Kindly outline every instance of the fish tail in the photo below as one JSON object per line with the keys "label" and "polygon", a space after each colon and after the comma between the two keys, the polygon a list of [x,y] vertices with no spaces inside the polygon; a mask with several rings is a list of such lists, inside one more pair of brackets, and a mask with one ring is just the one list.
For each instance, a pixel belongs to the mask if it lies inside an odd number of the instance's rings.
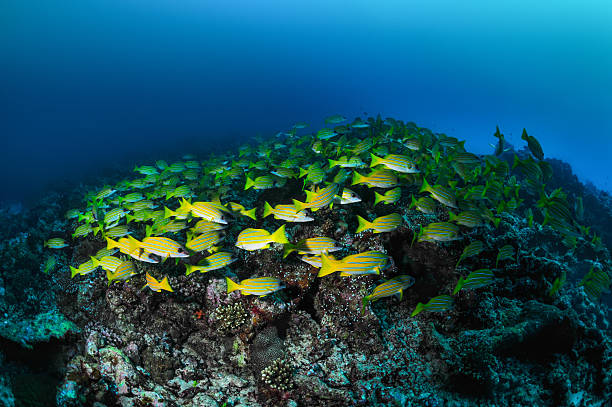
{"label": "fish tail", "polygon": [[71,274],[71,278],[74,278],[78,273],[79,275],[79,273],[78,269],[71,266],[70,265]]}
{"label": "fish tail", "polygon": [[273,210],[269,203],[266,200],[264,204],[263,214],[263,218],[264,218],[272,214],[273,212]]}
{"label": "fish tail", "polygon": [[250,188],[254,186],[255,182],[248,176],[247,175],[244,190],[248,190]]}
{"label": "fish tail", "polygon": [[47,241],[45,241],[43,246],[46,248],[47,247],[49,247],[49,242]]}
{"label": "fish tail", "polygon": [[167,276],[165,277],[164,277],[160,283],[160,288],[170,292],[173,292],[173,290],[169,284]]}
{"label": "fish tail", "polygon": [[255,213],[256,209],[255,207],[250,210],[246,210],[242,212],[243,215],[250,218],[254,220],[256,220],[256,216]]}
{"label": "fish tail", "polygon": [[384,199],[383,195],[379,194],[378,192],[374,192],[375,198],[374,202],[374,206],[375,206],[380,202],[384,200]]}
{"label": "fish tail", "polygon": [[178,215],[176,211],[173,211],[166,207],[164,207],[164,218],[168,218],[173,216],[177,216]]}
{"label": "fish tail", "polygon": [[297,178],[301,178],[309,173],[308,172],[308,171],[300,167],[299,170],[299,177]]}
{"label": "fish tail", "polygon": [[307,204],[294,199],[293,202],[295,208],[297,212],[299,212],[306,208]]}
{"label": "fish tail", "polygon": [[148,237],[152,235],[153,233],[153,226],[151,225],[146,225],[145,230],[145,236]]}
{"label": "fish tail", "polygon": [[448,211],[449,217],[449,222],[451,222],[457,219],[457,215],[455,215],[452,211]]}
{"label": "fish tail", "polygon": [[458,281],[456,286],[454,289],[452,294],[454,295],[458,293],[461,289],[463,286],[465,282],[465,279],[462,277],[460,277],[459,281]]}
{"label": "fish tail", "polygon": [[134,221],[135,216],[128,214],[127,213],[126,217],[127,222],[125,223],[129,224],[133,219]]}
{"label": "fish tail", "polygon": [[409,209],[413,208],[411,207],[416,207],[417,203],[417,201],[413,194],[411,198],[411,203],[408,208]]}
{"label": "fish tail", "polygon": [[115,241],[108,237],[106,237],[107,245],[107,250],[109,250],[115,248],[119,248],[119,245],[117,241]]}
{"label": "fish tail", "polygon": [[282,225],[282,226],[278,228],[275,232],[270,235],[270,241],[282,244],[286,244],[289,243],[286,236],[285,231],[285,224]]}
{"label": "fish tail", "polygon": [[329,167],[330,169],[336,166],[337,164],[338,166],[338,161],[332,160],[333,159],[328,159],[329,165]]}
{"label": "fish tail", "polygon": [[288,243],[284,245],[283,255],[283,259],[293,252],[296,251],[296,246],[290,243]]}
{"label": "fish tail", "polygon": [[166,197],[165,200],[167,200],[173,197],[174,195],[174,191],[169,191],[166,193]]}
{"label": "fish tail", "polygon": [[194,272],[195,270],[194,271],[194,266],[192,265],[187,264],[186,267],[186,274],[187,276]]}
{"label": "fish tail", "polygon": [[422,185],[419,191],[419,193],[426,192],[428,192],[430,188],[430,186],[426,180],[426,179],[427,178],[423,177]]}
{"label": "fish tail", "polygon": [[335,272],[340,262],[335,260],[332,256],[329,256],[325,253],[321,253],[321,263],[322,265],[317,276],[318,277],[322,277],[331,274]]}
{"label": "fish tail", "polygon": [[456,269],[460,263],[463,259],[463,254],[458,260],[455,266]]}
{"label": "fish tail", "polygon": [[241,288],[240,285],[232,281],[230,278],[226,277],[227,289],[227,293],[231,293],[232,292],[240,289]]}
{"label": "fish tail", "polygon": [[424,308],[424,304],[420,302],[419,302],[416,307],[414,311],[412,312],[411,317],[413,317],[420,313]]}
{"label": "fish tail", "polygon": [[106,272],[107,281],[108,280],[107,284],[109,287],[112,282],[113,278],[112,272],[108,270]]}
{"label": "fish tail", "polygon": [[355,233],[359,233],[372,227],[372,223],[368,221],[361,217],[362,216],[357,215],[358,225],[358,227]]}
{"label": "fish tail", "polygon": [[350,185],[355,185],[364,182],[365,179],[366,178],[357,172],[355,171],[354,170],[352,180],[352,184]]}
{"label": "fish tail", "polygon": [[372,298],[368,295],[369,296],[364,296],[364,298],[362,300],[362,304],[361,315],[363,315],[365,314],[365,310],[366,306],[370,303],[370,298]]}
{"label": "fish tail", "polygon": [[382,158],[378,157],[372,153],[370,153],[371,158],[371,162],[370,167],[374,167],[378,165],[382,164]]}

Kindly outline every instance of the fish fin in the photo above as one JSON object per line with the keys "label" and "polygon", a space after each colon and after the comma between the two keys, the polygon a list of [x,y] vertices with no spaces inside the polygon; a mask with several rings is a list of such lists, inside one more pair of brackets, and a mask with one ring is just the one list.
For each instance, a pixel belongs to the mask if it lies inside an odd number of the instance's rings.
{"label": "fish fin", "polygon": [[115,248],[119,248],[119,245],[117,241],[115,241],[108,237],[106,237],[107,245],[107,250],[109,250]]}
{"label": "fish fin", "polygon": [[322,265],[318,273],[317,277],[322,277],[333,273],[336,271],[337,267],[340,262],[334,259],[333,256],[322,253],[321,256],[321,263]]}
{"label": "fish fin", "polygon": [[372,227],[372,223],[361,217],[362,216],[357,215],[358,225],[357,229],[356,229],[355,233],[359,233],[365,230],[371,229]]}
{"label": "fish fin", "polygon": [[307,204],[294,199],[293,200],[294,207],[295,207],[297,212],[299,212],[306,208]]}
{"label": "fish fin", "polygon": [[272,214],[273,213],[273,209],[270,204],[266,201],[265,200],[263,211],[263,218],[264,218]]}
{"label": "fish fin", "polygon": [[74,278],[78,273],[79,275],[79,273],[78,269],[71,266],[70,265],[71,274],[71,278]]}
{"label": "fish fin", "polygon": [[164,277],[160,283],[160,288],[170,292],[174,292],[170,285],[169,284],[167,276],[165,277]]}
{"label": "fish fin", "polygon": [[460,291],[463,286],[465,282],[465,279],[462,277],[460,277],[460,278],[457,283],[457,284],[454,289],[452,294],[455,295]]}
{"label": "fish fin", "polygon": [[364,296],[362,300],[362,304],[361,315],[363,315],[365,314],[365,310],[366,306],[370,303],[370,298],[372,298],[368,295],[366,296]]}
{"label": "fish fin", "polygon": [[370,167],[374,167],[378,165],[383,164],[382,162],[382,158],[378,157],[372,153],[370,153],[371,158],[371,162]]}
{"label": "fish fin", "polygon": [[278,228],[275,232],[271,234],[269,240],[272,242],[280,243],[281,244],[285,244],[289,243],[286,236],[285,229],[285,224],[282,225],[282,226]]}
{"label": "fish fin", "polygon": [[329,167],[330,169],[337,165],[338,165],[338,161],[332,160],[333,159],[328,159],[329,165]]}
{"label": "fish fin", "polygon": [[247,176],[245,185],[244,190],[248,190],[249,188],[253,187],[255,183],[254,182],[249,176]]}
{"label": "fish fin", "polygon": [[242,212],[241,213],[245,216],[250,218],[254,220],[256,220],[256,215],[255,213],[256,209],[255,207],[250,210],[245,210]]}
{"label": "fish fin", "polygon": [[354,185],[362,183],[365,181],[365,177],[356,171],[354,171],[353,174],[352,181],[351,185]]}
{"label": "fish fin", "polygon": [[449,218],[449,222],[455,221],[457,219],[457,215],[453,213],[453,212],[449,210],[448,212]]}
{"label": "fish fin", "polygon": [[296,246],[290,243],[286,243],[288,244],[284,244],[283,255],[283,259],[293,252],[296,251]]}
{"label": "fish fin", "polygon": [[430,186],[427,181],[425,177],[423,177],[422,185],[418,193],[427,192],[430,190]]}
{"label": "fish fin", "polygon": [[145,230],[145,236],[148,237],[152,235],[153,233],[153,226],[151,225],[146,225]]}
{"label": "fish fin", "polygon": [[187,276],[194,272],[195,271],[197,270],[194,270],[194,267],[195,266],[186,264],[186,273],[185,275]]}
{"label": "fish fin", "polygon": [[175,211],[171,210],[168,208],[164,206],[164,218],[168,218],[173,216],[177,216],[179,214]]}
{"label": "fish fin", "polygon": [[226,277],[227,289],[227,293],[230,293],[236,290],[238,290],[242,287],[240,285],[234,282],[228,277]]}
{"label": "fish fin", "polygon": [[374,206],[375,206],[380,202],[384,200],[384,196],[378,193],[379,192],[374,192],[375,198],[374,202]]}
{"label": "fish fin", "polygon": [[424,304],[419,302],[416,307],[414,311],[412,312],[411,317],[413,317],[419,314],[424,308]]}
{"label": "fish fin", "polygon": [[299,170],[299,177],[297,178],[301,178],[309,173],[308,172],[308,171],[300,167]]}

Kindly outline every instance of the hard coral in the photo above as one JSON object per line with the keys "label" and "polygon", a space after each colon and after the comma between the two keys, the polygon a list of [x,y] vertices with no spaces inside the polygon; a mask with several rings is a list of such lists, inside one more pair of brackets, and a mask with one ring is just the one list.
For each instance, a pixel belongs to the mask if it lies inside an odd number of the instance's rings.
{"label": "hard coral", "polygon": [[284,391],[290,390],[293,386],[292,377],[294,368],[287,359],[279,358],[275,360],[261,372],[261,378],[265,384],[273,389]]}

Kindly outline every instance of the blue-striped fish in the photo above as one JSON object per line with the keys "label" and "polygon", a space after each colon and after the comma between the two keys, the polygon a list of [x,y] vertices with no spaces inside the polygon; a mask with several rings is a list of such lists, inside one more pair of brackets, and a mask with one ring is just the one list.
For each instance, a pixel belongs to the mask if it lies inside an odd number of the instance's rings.
{"label": "blue-striped fish", "polygon": [[411,315],[413,317],[415,316],[424,310],[432,312],[442,312],[447,310],[451,308],[453,304],[453,298],[449,295],[441,295],[431,299],[428,303],[424,304],[419,302],[414,310]]}
{"label": "blue-striped fish", "polygon": [[389,258],[386,254],[378,251],[368,251],[347,256],[340,260],[336,260],[333,256],[322,253],[321,258],[322,265],[317,277],[322,277],[339,271],[341,276],[345,276],[367,274],[380,274],[380,270],[386,267]]}
{"label": "blue-striped fish", "polygon": [[321,255],[304,255],[300,257],[300,261],[301,260],[307,263],[316,268],[322,268]]}
{"label": "blue-striped fish", "polygon": [[310,200],[306,203],[298,201],[294,199],[293,203],[297,211],[301,211],[305,209],[317,210],[326,206],[332,206],[334,197],[338,194],[339,188],[339,184],[332,183],[328,186],[322,189],[317,193],[312,195]]}
{"label": "blue-striped fish", "polygon": [[163,258],[171,257],[176,258],[180,258],[189,257],[189,255],[185,249],[177,242],[169,238],[156,236],[145,237],[141,242],[130,236],[129,235],[128,239],[130,244],[147,252],[155,254]]}
{"label": "blue-striped fish", "polygon": [[356,144],[353,148],[349,150],[353,155],[358,156],[361,154],[366,152],[372,148],[374,144],[372,138],[368,137]]}
{"label": "blue-striped fish", "polygon": [[234,213],[238,213],[243,216],[248,217],[254,220],[256,220],[256,208],[251,208],[253,209],[248,210],[242,205],[238,203],[234,202],[229,202],[228,204],[230,208]]}
{"label": "blue-striped fish", "polygon": [[387,191],[383,194],[379,194],[378,192],[374,192],[375,198],[374,202],[374,206],[381,202],[385,204],[393,204],[397,202],[401,197],[401,189],[402,188],[398,187]]}
{"label": "blue-striped fish", "polygon": [[367,165],[362,161],[360,157],[356,156],[348,157],[344,156],[337,159],[339,160],[328,159],[330,169],[336,166],[343,168],[363,168]]}
{"label": "blue-striped fish", "polygon": [[423,178],[423,183],[421,188],[419,192],[429,192],[432,198],[445,205],[453,208],[457,208],[456,199],[455,193],[452,190],[441,185],[430,186],[425,178]]}
{"label": "blue-striped fish", "polygon": [[227,226],[226,224],[222,224],[215,222],[204,220],[200,220],[193,226],[195,227],[190,228],[190,231],[195,234],[200,234],[205,232],[209,230],[222,230],[226,228]]}
{"label": "blue-striped fish", "polygon": [[181,203],[181,207],[191,212],[191,214],[195,217],[201,218],[210,221],[223,224],[227,224],[227,221],[222,209],[220,209],[216,203],[212,202],[196,202],[192,204],[187,201],[184,198]]}
{"label": "blue-striped fish", "polygon": [[353,191],[347,188],[343,188],[339,203],[343,205],[348,204],[361,202],[361,198]]}
{"label": "blue-striped fish", "polygon": [[393,172],[389,170],[375,170],[370,173],[366,176],[362,175],[355,171],[353,174],[352,185],[365,184],[369,187],[392,188],[396,186],[398,182],[397,176]]}
{"label": "blue-striped fish", "polygon": [[220,269],[229,265],[236,261],[237,259],[233,257],[232,253],[224,252],[217,252],[203,259],[196,265],[186,265],[186,276],[196,271],[203,273],[215,270]]}
{"label": "blue-striped fish", "polygon": [[483,220],[481,216],[477,212],[473,211],[464,211],[456,215],[453,212],[449,211],[449,222],[454,222],[461,225],[472,228],[477,227],[483,225]]}
{"label": "blue-striped fish", "polygon": [[321,140],[327,140],[336,136],[337,134],[334,130],[327,128],[323,128],[317,132],[317,138]]}
{"label": "blue-striped fish", "polygon": [[430,242],[439,241],[443,242],[461,239],[458,236],[459,230],[459,226],[446,222],[434,222],[436,223],[431,223],[425,227],[421,227],[421,229],[418,235],[418,241],[421,242],[426,241]]}
{"label": "blue-striped fish", "polygon": [[191,250],[197,252],[201,252],[207,250],[216,245],[223,240],[223,237],[218,231],[210,230],[201,234],[196,237],[189,239],[186,243],[186,247]]}
{"label": "blue-striped fish", "polygon": [[146,275],[146,284],[142,288],[148,287],[152,290],[156,292],[160,292],[163,290],[173,292],[173,290],[169,284],[167,276],[160,281],[157,280],[147,272]]}
{"label": "blue-striped fish", "polygon": [[107,270],[106,274],[109,286],[113,281],[122,281],[129,280],[133,276],[137,274],[135,266],[133,262],[128,260],[123,262],[117,266],[114,272]]}
{"label": "blue-striped fish", "polygon": [[496,260],[496,268],[497,268],[499,261],[510,260],[514,260],[514,247],[511,245],[505,245],[499,249],[498,254]]}
{"label": "blue-striped fish", "polygon": [[144,166],[139,167],[135,166],[134,171],[138,172],[143,175],[155,175],[159,173],[155,167],[143,165]]}
{"label": "blue-striped fish", "polygon": [[409,157],[404,155],[390,154],[383,158],[377,156],[371,153],[370,154],[371,158],[371,162],[370,167],[376,167],[374,166],[382,165],[388,169],[402,173],[418,173],[420,172],[417,168],[415,163]]}
{"label": "blue-striped fish", "polygon": [[49,256],[43,267],[43,271],[46,275],[47,274],[54,268],[57,263],[57,258],[54,256]]}
{"label": "blue-striped fish", "polygon": [[264,296],[282,289],[285,287],[279,279],[271,277],[262,277],[243,280],[239,283],[237,283],[226,277],[227,287],[227,292],[230,293],[237,290],[240,290],[242,295],[253,295]]}
{"label": "blue-striped fish", "polygon": [[107,212],[104,216],[104,220],[105,228],[109,228],[117,224],[127,213],[121,208],[115,208]]}
{"label": "blue-striped fish", "polygon": [[294,245],[290,243],[285,244],[284,247],[283,258],[285,258],[292,252],[296,251],[300,254],[318,254],[335,252],[342,249],[335,240],[327,237],[315,237],[301,240]]}
{"label": "blue-striped fish", "polygon": [[239,234],[235,245],[240,248],[245,250],[252,251],[260,249],[266,249],[270,247],[270,243],[277,243],[284,244],[289,243],[285,233],[285,225],[281,225],[275,232],[271,234],[267,231],[263,229],[257,229],[249,228],[244,230]]}
{"label": "blue-striped fish", "polygon": [[379,217],[370,222],[360,216],[357,216],[358,226],[355,233],[359,233],[363,231],[372,229],[376,233],[390,232],[396,229],[400,226],[402,222],[402,218],[400,214],[396,213],[391,214]]}
{"label": "blue-striped fish", "polygon": [[252,188],[256,190],[261,190],[270,189],[275,187],[274,178],[270,176],[260,176],[252,179],[247,175],[244,190],[248,190],[248,189]]}
{"label": "blue-striped fish", "polygon": [[410,287],[414,284],[415,280],[414,278],[408,275],[399,275],[384,282],[375,287],[371,294],[365,296],[362,301],[362,315],[364,314],[365,308],[369,303],[385,297],[394,296],[394,295],[398,296],[400,301],[402,300],[404,290]]}
{"label": "blue-striped fish", "polygon": [[484,248],[484,244],[482,241],[476,240],[475,240],[465,247],[455,267],[458,267],[459,263],[466,258],[474,256],[480,254]]}
{"label": "blue-striped fish", "polygon": [[77,274],[82,275],[86,275],[90,273],[91,273],[97,269],[97,267],[93,262],[91,259],[87,261],[78,266],[78,268],[73,268],[75,267],[70,266],[71,274],[71,278],[74,278]]}
{"label": "blue-striped fish", "polygon": [[52,238],[44,242],[44,247],[54,249],[60,249],[68,246],[64,239],[60,238]]}
{"label": "blue-striped fish", "polygon": [[295,206],[291,204],[285,205],[278,205],[274,208],[270,206],[268,202],[264,202],[263,217],[264,218],[270,215],[274,215],[274,218],[277,219],[285,220],[289,222],[305,222],[312,221],[315,219],[306,215],[308,214],[304,211],[300,211],[296,210]]}
{"label": "blue-striped fish", "polygon": [[428,197],[421,197],[417,200],[413,194],[411,204],[409,205],[409,209],[414,207],[421,212],[427,214],[431,214],[435,213],[436,206],[435,202],[432,198]]}
{"label": "blue-striped fish", "polygon": [[325,122],[331,124],[338,124],[343,122],[347,120],[344,116],[340,115],[332,115],[325,118]]}
{"label": "blue-striped fish", "polygon": [[193,194],[190,186],[186,185],[177,186],[174,190],[166,192],[166,197],[165,199],[167,200],[174,197],[189,197],[193,196]]}
{"label": "blue-striped fish", "polygon": [[539,160],[543,160],[544,156],[543,150],[540,144],[536,138],[527,134],[526,129],[523,129],[522,133],[521,138],[527,142],[528,146],[529,149],[534,156],[535,157]]}
{"label": "blue-striped fish", "polygon": [[102,267],[106,271],[114,272],[119,265],[124,261],[116,257],[109,255],[98,258],[91,256],[92,264],[97,267]]}
{"label": "blue-striped fish", "polygon": [[480,269],[470,273],[467,277],[461,277],[458,282],[453,292],[453,295],[457,294],[461,289],[471,289],[483,287],[488,285],[492,283],[494,278],[493,272],[489,269]]}
{"label": "blue-striped fish", "polygon": [[94,231],[90,224],[82,224],[77,227],[72,235],[72,238],[79,237],[83,237]]}
{"label": "blue-striped fish", "polygon": [[127,195],[118,197],[118,199],[120,204],[127,203],[135,203],[144,200],[145,198],[143,194],[138,192],[128,193]]}

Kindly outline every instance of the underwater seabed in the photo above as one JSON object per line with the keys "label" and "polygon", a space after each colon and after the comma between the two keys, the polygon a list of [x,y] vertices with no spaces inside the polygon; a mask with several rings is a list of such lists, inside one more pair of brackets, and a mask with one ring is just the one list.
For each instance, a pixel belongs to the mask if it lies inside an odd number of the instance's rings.
{"label": "underwater seabed", "polygon": [[612,223],[611,195],[580,183],[567,163],[544,157],[538,142],[525,134],[526,147],[516,151],[497,130],[497,151],[484,157],[468,153],[459,140],[395,119],[370,118],[345,124],[343,116],[331,116],[327,128],[312,132],[304,122],[272,137],[243,145],[239,150],[206,157],[184,157],[174,162],[140,163],[131,175],[65,191],[49,191],[36,207],[0,209],[0,405],[9,406],[555,406],[612,406],[612,349],[609,324]]}

